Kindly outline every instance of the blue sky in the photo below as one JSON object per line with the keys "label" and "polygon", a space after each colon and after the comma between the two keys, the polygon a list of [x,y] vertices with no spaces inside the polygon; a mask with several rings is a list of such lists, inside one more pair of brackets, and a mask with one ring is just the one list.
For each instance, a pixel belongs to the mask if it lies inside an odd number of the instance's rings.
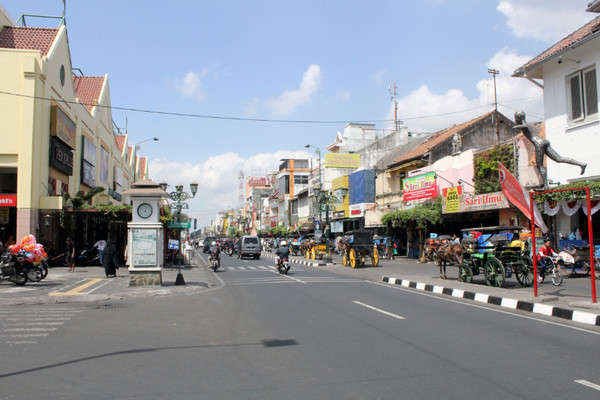
{"label": "blue sky", "polygon": [[[369,2],[352,0],[254,1],[233,0],[211,1],[99,1],[67,0],[66,15],[72,63],[90,77],[108,74],[113,107],[190,114],[198,117],[182,117],[142,112],[113,110],[113,119],[122,129],[127,124],[131,144],[156,136],[160,141],[143,143],[141,153],[150,159],[150,176],[156,181],[188,184],[194,180],[200,183],[200,193],[190,202],[190,215],[206,224],[218,211],[238,205],[238,172],[242,169],[247,176],[276,169],[280,158],[314,156],[303,146],[308,143],[324,150],[349,121],[373,121],[379,130],[392,126],[393,112],[388,86],[396,82],[400,118],[411,131],[436,131],[492,110],[493,88],[488,68],[500,69],[497,85],[500,111],[512,118],[516,109],[525,109],[530,121],[543,120],[542,92],[526,80],[509,77],[514,70],[597,15],[584,12],[590,0],[383,0]],[[0,0],[1,4],[16,21],[21,14],[61,15],[62,0]],[[27,18],[27,26],[56,26],[56,22]],[[240,119],[252,119],[299,122],[260,122]]]}

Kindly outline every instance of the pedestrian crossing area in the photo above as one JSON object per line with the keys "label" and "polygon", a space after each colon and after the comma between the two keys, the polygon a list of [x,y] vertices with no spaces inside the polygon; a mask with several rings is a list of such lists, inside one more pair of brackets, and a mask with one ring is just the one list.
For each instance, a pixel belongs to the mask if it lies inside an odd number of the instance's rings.
{"label": "pedestrian crossing area", "polygon": [[51,307],[52,308],[42,307],[30,308],[26,309],[22,307],[13,308],[0,310],[0,342],[10,346],[27,345],[36,344],[40,340],[58,332],[62,327],[78,314],[84,310],[83,308]]}
{"label": "pedestrian crossing area", "polygon": [[328,275],[314,275],[306,274],[304,269],[293,266],[288,275],[281,275],[277,270],[275,265],[248,265],[246,266],[222,266],[221,270],[225,272],[271,272],[271,274],[266,274],[246,275],[242,278],[237,278],[243,275],[233,275],[229,277],[225,275],[219,275],[227,285],[250,285],[278,283],[289,284],[328,283],[353,283],[364,282],[364,280],[357,278],[350,278]]}

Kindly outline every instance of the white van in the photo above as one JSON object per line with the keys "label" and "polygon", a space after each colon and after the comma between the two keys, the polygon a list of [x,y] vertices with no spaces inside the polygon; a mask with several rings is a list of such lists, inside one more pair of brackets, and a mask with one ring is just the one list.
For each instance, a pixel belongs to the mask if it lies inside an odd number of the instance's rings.
{"label": "white van", "polygon": [[244,256],[251,257],[256,259],[260,259],[261,253],[261,247],[260,240],[258,236],[243,236],[240,240],[238,247],[238,258],[243,258]]}

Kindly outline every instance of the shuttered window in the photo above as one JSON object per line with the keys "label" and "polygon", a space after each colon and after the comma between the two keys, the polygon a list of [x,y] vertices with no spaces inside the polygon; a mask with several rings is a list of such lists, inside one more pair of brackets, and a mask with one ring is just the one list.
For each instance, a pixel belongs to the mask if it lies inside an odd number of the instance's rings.
{"label": "shuttered window", "polygon": [[590,116],[594,115],[598,113],[598,104],[597,85],[596,72],[595,68],[579,71],[575,74],[568,77],[570,100],[570,117],[572,121],[578,121],[583,120]]}

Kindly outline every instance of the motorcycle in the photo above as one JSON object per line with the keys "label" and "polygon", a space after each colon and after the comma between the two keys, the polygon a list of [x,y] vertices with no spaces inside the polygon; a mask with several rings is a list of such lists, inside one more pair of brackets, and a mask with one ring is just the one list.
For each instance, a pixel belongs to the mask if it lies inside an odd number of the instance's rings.
{"label": "motorcycle", "polygon": [[290,268],[289,261],[290,260],[286,257],[278,260],[277,269],[278,270],[280,274],[287,275],[288,272]]}
{"label": "motorcycle", "polygon": [[563,281],[563,277],[560,272],[559,265],[560,256],[555,257],[545,257],[550,260],[552,264],[551,266],[547,266],[543,272],[538,264],[538,285],[544,282],[546,276],[552,276],[552,282],[554,286],[560,286]]}
{"label": "motorcycle", "polygon": [[230,257],[233,256],[234,252],[234,248],[232,245],[227,248],[226,252]]}
{"label": "motorcycle", "polygon": [[209,264],[209,268],[210,268],[215,272],[216,272],[219,266],[219,262],[218,258],[213,258],[212,255],[209,259],[210,263]]}
{"label": "motorcycle", "polygon": [[[18,286],[24,286],[28,279],[28,275],[23,269],[22,264],[17,259],[17,255],[7,252],[2,255],[2,264],[0,268],[0,280],[10,280]],[[20,257],[24,257],[21,253]]]}
{"label": "motorcycle", "polygon": [[84,266],[95,265],[100,265],[100,261],[98,249],[95,247],[90,248],[84,248],[81,252],[77,258],[76,264]]}

